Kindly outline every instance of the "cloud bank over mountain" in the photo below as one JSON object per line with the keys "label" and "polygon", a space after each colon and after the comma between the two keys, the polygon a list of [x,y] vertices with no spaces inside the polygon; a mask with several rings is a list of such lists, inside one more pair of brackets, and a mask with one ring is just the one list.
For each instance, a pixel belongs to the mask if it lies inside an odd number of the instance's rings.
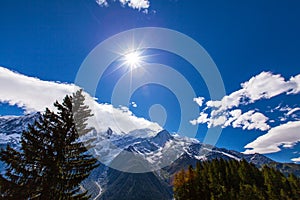
{"label": "cloud bank over mountain", "polygon": [[[0,67],[0,103],[6,103],[17,106],[23,109],[28,113],[40,111],[41,113],[47,107],[54,110],[53,104],[57,99],[60,103],[66,95],[69,95],[81,88],[73,84],[49,81],[45,81],[35,78],[26,76],[2,67]],[[127,107],[116,108],[109,104],[103,104],[96,102],[94,98],[89,95],[90,94],[85,93],[86,98],[86,102],[92,110],[94,115],[93,119],[91,121],[91,126],[95,127],[99,131],[105,131],[109,127],[115,131],[120,133],[124,132],[127,133],[136,129],[144,129],[146,128],[155,132],[163,129],[156,123],[151,122],[143,118],[136,117]]]}
{"label": "cloud bank over mountain", "polygon": [[[193,99],[202,109],[198,118],[190,122],[193,124],[207,124],[208,128],[216,126],[239,128],[246,130],[257,130],[262,132],[262,135],[244,146],[246,149],[244,153],[250,154],[255,153],[261,153],[265,154],[278,152],[285,148],[291,148],[297,144],[300,140],[299,129],[300,131],[300,106],[291,107],[280,105],[270,110],[270,113],[277,111],[283,115],[278,117],[280,123],[274,124],[274,119],[269,116],[265,109],[262,111],[255,107],[255,103],[261,100],[267,100],[280,95],[286,96],[291,95],[298,95],[300,92],[300,74],[286,80],[280,75],[275,75],[269,72],[263,72],[258,75],[253,77],[248,81],[241,84],[241,89],[230,94],[217,101],[207,101],[202,97]],[[70,94],[81,88],[73,84],[50,81],[44,81],[37,78],[29,77],[10,70],[0,66],[0,102],[21,108],[27,113],[40,111],[44,111],[46,107],[53,109],[53,103],[57,100],[61,102],[65,95]],[[99,103],[91,96],[85,93],[87,103],[94,113],[94,118],[89,122],[99,131],[106,131],[108,126],[118,133],[126,133],[138,129],[148,129],[154,133],[163,129],[159,125],[143,118],[137,117],[126,107],[116,108],[109,104],[103,104]],[[246,110],[240,107],[247,105],[252,105],[252,109]],[[293,158],[292,161],[299,162],[299,158]],[[136,106],[134,101],[132,105]]]}

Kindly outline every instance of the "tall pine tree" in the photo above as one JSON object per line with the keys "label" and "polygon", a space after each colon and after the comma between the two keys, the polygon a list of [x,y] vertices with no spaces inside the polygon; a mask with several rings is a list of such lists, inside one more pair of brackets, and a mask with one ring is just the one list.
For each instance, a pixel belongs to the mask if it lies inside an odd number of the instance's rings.
{"label": "tall pine tree", "polygon": [[87,178],[92,170],[97,167],[97,160],[88,154],[86,147],[92,141],[81,141],[80,136],[86,134],[92,130],[87,127],[87,120],[91,116],[91,111],[84,103],[85,99],[81,89],[71,96],[66,96],[62,103],[57,102],[53,103],[57,110],[57,112],[46,110],[40,119],[28,127],[28,130],[23,132],[21,139],[21,151],[19,152],[8,146],[6,150],[2,150],[0,159],[7,164],[7,169],[5,178],[1,177],[1,196],[7,199],[41,199],[45,200],[68,199],[88,199],[87,191],[80,191],[80,183]]}

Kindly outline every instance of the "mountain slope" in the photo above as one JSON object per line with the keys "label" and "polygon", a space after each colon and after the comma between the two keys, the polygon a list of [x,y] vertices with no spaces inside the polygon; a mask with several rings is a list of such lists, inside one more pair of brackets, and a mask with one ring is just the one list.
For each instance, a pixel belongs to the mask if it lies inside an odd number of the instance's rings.
{"label": "mountain slope", "polygon": [[119,170],[109,169],[107,179],[108,181],[107,186],[103,194],[100,199],[103,200],[138,200],[142,199],[153,200],[167,200],[172,198],[172,191],[171,187],[166,184],[163,180],[159,179],[157,175],[153,172],[141,173],[129,173],[118,171]]}
{"label": "mountain slope", "polygon": [[0,147],[5,147],[8,143],[12,146],[17,146],[19,145],[21,133],[25,130],[26,130],[29,124],[33,124],[35,120],[36,120],[42,115],[39,113],[34,113],[23,116],[4,116],[0,117]]}
{"label": "mountain slope", "polygon": [[[171,199],[172,195],[171,182],[173,174],[183,168],[187,168],[190,165],[196,166],[196,162],[222,158],[226,160],[240,160],[244,159],[255,164],[259,168],[264,165],[268,165],[280,170],[284,173],[293,173],[300,176],[300,166],[292,163],[279,163],[272,160],[263,155],[257,154],[251,154],[247,155],[239,152],[216,147],[202,143],[197,140],[170,134],[168,131],[164,130],[156,133],[152,130],[147,128],[133,130],[127,133],[123,133],[116,132],[110,127],[101,127],[101,129],[107,131],[98,132],[95,130],[86,137],[97,137],[94,143],[95,147],[89,151],[103,163],[108,166],[102,165],[93,171],[89,177],[82,184],[82,190],[87,189],[93,198],[104,199]],[[3,147],[9,144],[17,148],[20,146],[19,142],[22,131],[26,130],[27,126],[40,117],[39,113],[17,117],[0,117],[0,145]],[[0,169],[2,172],[4,166],[0,164]]]}

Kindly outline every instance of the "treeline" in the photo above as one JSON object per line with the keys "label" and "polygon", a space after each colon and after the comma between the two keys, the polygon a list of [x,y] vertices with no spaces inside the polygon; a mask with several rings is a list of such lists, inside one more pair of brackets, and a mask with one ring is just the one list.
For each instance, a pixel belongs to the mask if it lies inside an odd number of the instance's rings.
{"label": "treeline", "polygon": [[235,200],[239,199],[244,200],[300,200],[300,179],[295,176],[296,175],[291,174],[286,177],[282,173],[275,169],[265,166],[260,170],[254,165],[244,160],[240,161],[233,160],[227,161],[220,159],[199,163],[198,162],[195,169],[191,166],[186,170],[182,170],[176,174],[175,174],[173,183],[174,197],[177,200],[226,200]]}

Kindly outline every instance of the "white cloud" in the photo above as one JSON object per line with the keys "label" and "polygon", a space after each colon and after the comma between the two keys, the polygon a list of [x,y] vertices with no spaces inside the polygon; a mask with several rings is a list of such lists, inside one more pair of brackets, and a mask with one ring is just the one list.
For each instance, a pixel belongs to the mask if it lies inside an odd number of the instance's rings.
{"label": "white cloud", "polygon": [[299,132],[300,128],[300,121],[296,121],[292,122],[288,122],[285,124],[272,128],[265,134],[257,138],[257,139],[250,143],[244,147],[248,149],[243,153],[249,154],[254,153],[263,153],[261,154],[274,153],[280,151],[280,146],[291,147],[295,145],[296,143],[300,141],[300,136]]}
{"label": "white cloud", "polygon": [[295,162],[300,162],[300,157],[296,158],[292,158],[291,160]]}
{"label": "white cloud", "polygon": [[[195,120],[190,121],[193,124],[202,123],[206,123],[208,127],[215,126],[219,126],[222,120],[225,123],[220,125],[223,127],[232,126],[235,128],[241,128],[249,130],[256,129],[264,131],[270,128],[268,124],[267,125],[268,118],[261,113],[251,111],[247,111],[243,114],[240,113],[240,116],[235,116],[239,113],[233,113],[232,112],[234,108],[238,108],[242,105],[252,104],[259,100],[264,99],[268,99],[272,98],[281,94],[296,94],[300,93],[300,74],[294,77],[292,77],[287,81],[279,74],[275,75],[270,72],[262,72],[249,80],[241,84],[241,89],[235,91],[230,94],[225,96],[220,100],[211,100],[206,102],[206,107],[200,112],[200,116]],[[204,99],[201,97],[193,99],[202,107]],[[238,112],[239,109],[234,109]]]}
{"label": "white cloud", "polygon": [[150,2],[147,0],[120,0],[121,3],[122,1],[124,5],[126,4],[130,7],[134,9],[138,9],[139,10],[144,9],[148,9],[150,5]]}
{"label": "white cloud", "polygon": [[199,117],[197,118],[198,119],[192,120],[189,122],[193,125],[207,123],[209,121],[208,114],[203,112],[201,112]]}
{"label": "white cloud", "polygon": [[197,103],[201,108],[205,99],[204,97],[197,97],[199,98],[194,98],[193,101]]}
{"label": "white cloud", "polygon": [[281,75],[275,75],[269,72],[263,72],[258,75],[253,77],[248,81],[241,84],[241,89],[232,93],[229,95],[225,96],[219,101],[211,101],[207,102],[207,106],[210,107],[218,108],[217,112],[225,111],[232,108],[237,107],[241,104],[246,104],[253,103],[259,100],[264,99],[269,99],[276,96],[284,93],[291,94],[291,93],[295,94],[300,92],[298,88],[300,84],[300,75],[293,77],[288,81],[285,81]]}
{"label": "white cloud", "polygon": [[291,76],[290,83],[292,85],[291,88],[292,90],[288,93],[291,94],[295,94],[300,93],[300,74],[296,75],[298,76],[292,77]]}
{"label": "white cloud", "polygon": [[101,6],[108,6],[108,2],[105,0],[96,0],[96,3]]}
{"label": "white cloud", "polygon": [[136,102],[131,102],[132,107],[136,108],[137,106]]}
{"label": "white cloud", "polygon": [[[140,11],[143,10],[141,11],[147,12],[147,10],[150,6],[150,1],[148,0],[119,0],[119,1],[123,6],[127,6],[126,5],[131,8],[136,9]],[[101,6],[108,6],[109,4],[107,0],[96,0],[96,3]]]}
{"label": "white cloud", "polygon": [[223,115],[216,115],[212,110],[212,116],[214,117],[208,117],[208,114],[204,112],[201,112],[198,118],[195,120],[189,121],[194,125],[199,124],[203,124],[207,123],[208,128],[219,126],[223,128],[230,126],[234,128],[241,128],[245,130],[250,130],[257,129],[263,131],[267,131],[270,127],[267,123],[268,119],[269,118],[264,115],[256,111],[252,110],[245,112],[247,113],[241,113],[243,112],[239,109],[235,109]]}
{"label": "white cloud", "polygon": [[0,101],[3,102],[9,103],[9,105],[16,105],[21,108],[23,108],[28,112],[39,111],[43,111],[47,105],[50,108],[55,100],[61,101],[66,94],[70,94],[79,89],[78,87],[72,84],[59,83],[47,81],[43,81],[36,78],[28,77],[11,71],[5,68],[0,67]]}
{"label": "white cloud", "polygon": [[[292,110],[290,107],[286,106],[282,107],[278,106],[280,108],[278,109],[280,112],[284,112]],[[277,107],[276,106],[276,108],[277,108]]]}
{"label": "white cloud", "polygon": [[296,108],[289,110],[289,112],[285,115],[290,115],[294,113],[295,112],[300,111],[300,108]]}
{"label": "white cloud", "polygon": [[206,106],[209,108],[215,108],[214,111],[217,114],[222,113],[222,112],[232,108],[237,107],[239,106],[241,101],[242,95],[243,90],[239,90],[234,92],[229,95],[224,96],[222,99],[223,100],[217,101],[219,100],[213,101],[211,100],[206,103]]}
{"label": "white cloud", "polygon": [[293,143],[285,143],[287,144],[282,145],[282,147],[287,148],[293,148],[295,144]]}
{"label": "white cloud", "polygon": [[[46,107],[53,109],[53,103],[57,100],[61,102],[66,94],[71,94],[80,88],[72,84],[60,83],[47,81],[43,81],[39,79],[26,76],[11,71],[0,66],[0,102],[6,102],[12,105],[16,105],[22,108],[27,112],[44,111]],[[157,132],[162,129],[158,124],[149,121],[143,118],[136,117],[126,106],[119,109],[115,108],[111,105],[107,104],[100,104],[96,102],[94,98],[87,94],[86,94],[86,102],[92,110],[95,116],[90,121],[95,128],[100,131],[107,130],[108,127],[112,128],[115,132],[123,132],[127,133],[133,130],[147,128]]]}
{"label": "white cloud", "polygon": [[233,122],[237,120],[242,114],[242,110],[238,109],[234,109],[236,110],[233,110],[229,112],[230,116],[226,122],[225,121],[224,127],[230,126],[232,123]]}
{"label": "white cloud", "polygon": [[209,119],[208,127],[211,128],[211,127],[222,126],[225,124],[227,119],[226,116],[221,116],[223,115]]}
{"label": "white cloud", "polygon": [[245,130],[245,129],[250,130],[257,129],[263,131],[265,131],[269,129],[271,127],[266,123],[268,119],[268,118],[261,113],[257,112],[253,111],[255,110],[250,110],[236,118],[237,119],[232,122],[232,126],[235,128],[240,127]]}
{"label": "white cloud", "polygon": [[100,104],[94,101],[90,101],[88,104],[92,109],[94,113],[94,116],[91,122],[95,128],[99,131],[106,131],[109,126],[112,130],[113,130],[118,133],[122,133],[123,132],[128,133],[131,131],[138,129],[149,129],[155,132],[162,130],[162,128],[156,123],[151,122],[143,118],[137,117],[126,107],[122,107],[118,109],[113,107],[111,104]]}
{"label": "white cloud", "polygon": [[280,94],[287,92],[293,88],[289,81],[285,81],[283,77],[280,75],[275,75],[269,72],[263,72],[258,75],[254,77],[253,77],[248,81],[244,83],[241,84],[242,88],[243,91],[244,89],[243,95],[247,98],[249,98],[249,102],[252,103],[258,100],[263,99],[269,99]]}

